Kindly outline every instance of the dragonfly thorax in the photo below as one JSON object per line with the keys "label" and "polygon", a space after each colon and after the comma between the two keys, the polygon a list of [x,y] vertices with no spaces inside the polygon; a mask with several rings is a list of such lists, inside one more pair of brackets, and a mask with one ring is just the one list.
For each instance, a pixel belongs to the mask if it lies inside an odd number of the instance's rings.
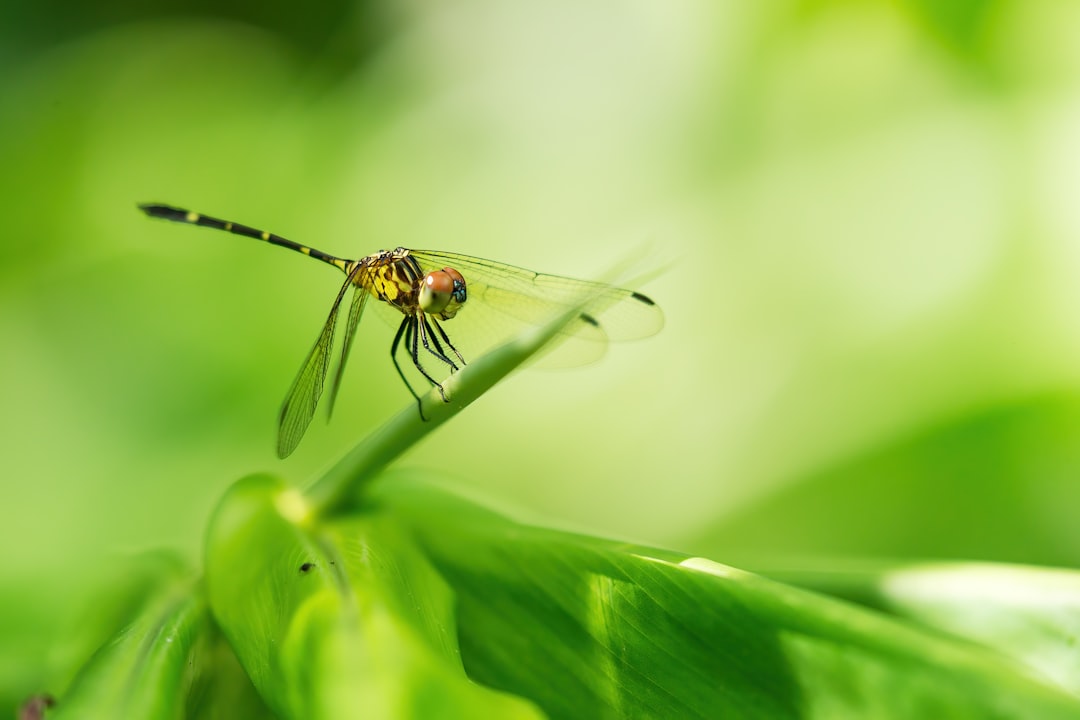
{"label": "dragonfly thorax", "polygon": [[381,301],[394,306],[407,316],[418,314],[432,315],[442,320],[452,319],[467,299],[466,282],[460,271],[450,267],[425,272],[407,248],[398,248],[392,251],[382,251],[365,257],[344,269],[354,284],[362,287]]}

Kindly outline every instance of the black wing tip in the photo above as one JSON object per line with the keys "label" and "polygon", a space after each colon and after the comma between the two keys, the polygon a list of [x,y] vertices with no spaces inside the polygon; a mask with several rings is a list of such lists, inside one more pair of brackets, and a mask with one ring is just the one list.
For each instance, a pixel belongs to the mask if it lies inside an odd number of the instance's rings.
{"label": "black wing tip", "polygon": [[636,292],[632,292],[631,295],[632,298],[650,306],[654,306],[656,303],[649,297],[643,294]]}

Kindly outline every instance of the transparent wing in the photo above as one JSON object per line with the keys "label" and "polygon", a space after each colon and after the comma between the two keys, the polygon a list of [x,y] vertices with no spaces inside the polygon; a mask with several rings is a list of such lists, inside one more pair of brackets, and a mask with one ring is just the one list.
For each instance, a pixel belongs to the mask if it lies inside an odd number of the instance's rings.
{"label": "transparent wing", "polygon": [[347,289],[354,284],[351,276],[346,279],[333,304],[328,317],[316,342],[308,355],[287,394],[280,412],[277,453],[280,459],[290,455],[296,448],[311,422],[324,387],[339,309]]}
{"label": "transparent wing", "polygon": [[448,266],[457,269],[465,277],[469,301],[478,299],[498,310],[529,324],[540,324],[549,319],[553,313],[563,311],[587,297],[592,298],[584,310],[603,330],[606,337],[619,341],[649,337],[663,327],[663,314],[651,299],[640,293],[608,284],[534,272],[523,268],[460,254],[440,251],[410,251],[426,272]]}
{"label": "transparent wing", "polygon": [[[354,284],[354,289],[339,362],[331,384],[328,400],[328,419],[332,414],[343,374],[360,319],[369,296],[368,291],[358,284]],[[356,274],[363,271],[367,271],[366,267],[358,265],[350,276],[346,284],[353,283]]]}
{"label": "transparent wing", "polygon": [[563,330],[561,347],[542,363],[551,366],[571,366],[591,362],[603,355],[608,339],[620,341],[648,337],[662,329],[664,319],[661,310],[646,295],[607,284],[539,273],[522,268],[460,254],[438,251],[410,251],[425,271],[450,267],[457,269],[466,280],[468,298],[458,317],[445,323],[447,332],[462,351],[474,357],[478,352],[511,335],[522,325],[539,325],[587,299],[582,316]]}

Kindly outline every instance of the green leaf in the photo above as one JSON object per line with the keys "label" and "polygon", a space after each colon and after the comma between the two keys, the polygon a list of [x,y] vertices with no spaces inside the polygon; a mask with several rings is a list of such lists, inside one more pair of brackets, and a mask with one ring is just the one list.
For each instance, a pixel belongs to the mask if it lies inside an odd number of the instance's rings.
{"label": "green leaf", "polygon": [[192,574],[172,555],[157,553],[140,557],[123,582],[100,601],[96,620],[88,623],[88,635],[109,636],[77,674],[49,717],[66,718],[106,717],[127,718],[185,718],[268,717],[266,710],[237,664],[208,613],[206,601]]}
{"label": "green leaf", "polygon": [[316,525],[302,496],[268,476],[251,476],[233,487],[214,516],[207,543],[207,584],[214,613],[257,689],[280,716],[288,718],[386,717],[409,718],[534,718],[541,717],[529,703],[477,685],[467,678],[458,655],[453,594],[399,524],[383,513],[359,514]]}
{"label": "green leaf", "polygon": [[1080,697],[1080,655],[1075,648],[1080,631],[1080,571],[985,563],[944,563],[898,564],[874,567],[847,567],[836,561],[829,570],[777,573],[779,577],[818,590],[844,597],[945,632],[983,644],[1017,660],[1073,694]]}
{"label": "green leaf", "polygon": [[455,497],[424,478],[393,472],[372,487],[366,501],[330,518],[319,518],[297,493],[265,475],[249,478],[232,489],[214,519],[207,548],[207,583],[214,613],[259,691],[282,717],[339,717],[362,712],[384,717],[447,717],[537,717],[534,706],[551,718],[602,717],[1077,717],[1080,702],[988,650],[927,632],[869,611],[699,558],[521,525]]}
{"label": "green leaf", "polygon": [[[1080,704],[1000,660],[997,655],[937,637],[853,607],[701,559],[518,525],[489,515],[487,522],[466,504],[423,483],[395,477],[380,485],[374,500],[409,523],[436,566],[458,594],[462,654],[471,677],[529,697],[554,717],[599,716],[613,713],[620,716],[897,717],[1076,717]],[[565,685],[557,679],[580,678]]]}

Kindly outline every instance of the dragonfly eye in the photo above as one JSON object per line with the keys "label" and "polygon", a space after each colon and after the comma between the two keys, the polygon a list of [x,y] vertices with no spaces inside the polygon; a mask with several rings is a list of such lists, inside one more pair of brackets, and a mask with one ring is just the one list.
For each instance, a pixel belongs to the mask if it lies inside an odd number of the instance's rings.
{"label": "dragonfly eye", "polygon": [[444,268],[438,271],[432,271],[426,274],[419,292],[418,303],[421,310],[426,313],[439,315],[443,319],[451,319],[466,299],[466,287],[464,278],[458,271],[452,268]]}

